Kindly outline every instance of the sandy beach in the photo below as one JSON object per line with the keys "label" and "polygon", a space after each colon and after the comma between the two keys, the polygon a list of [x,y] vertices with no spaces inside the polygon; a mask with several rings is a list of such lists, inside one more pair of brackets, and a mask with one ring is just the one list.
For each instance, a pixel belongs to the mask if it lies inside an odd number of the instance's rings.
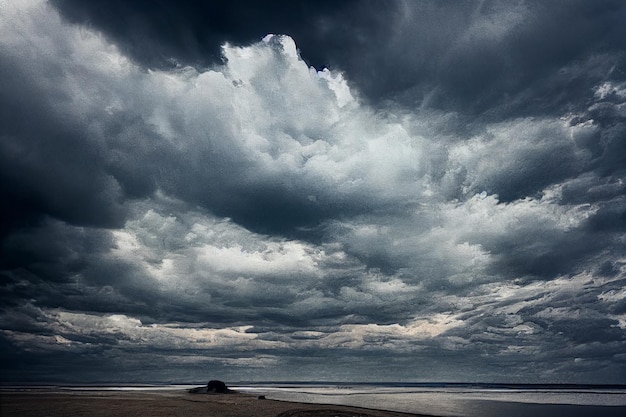
{"label": "sandy beach", "polygon": [[41,389],[2,391],[0,398],[0,417],[38,417],[105,416],[109,417],[122,416],[139,416],[232,417],[384,417],[418,416],[418,415],[343,406],[298,403],[261,399],[256,396],[243,393],[195,395],[179,390],[152,392],[86,391],[72,391]]}

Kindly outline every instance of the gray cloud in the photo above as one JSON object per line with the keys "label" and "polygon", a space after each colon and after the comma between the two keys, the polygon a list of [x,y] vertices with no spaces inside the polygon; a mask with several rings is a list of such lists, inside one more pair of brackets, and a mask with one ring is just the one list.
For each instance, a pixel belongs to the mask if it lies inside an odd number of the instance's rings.
{"label": "gray cloud", "polygon": [[[516,373],[521,381],[623,381],[625,308],[623,255],[626,205],[624,198],[624,87],[620,30],[612,22],[621,5],[575,2],[566,16],[585,30],[554,33],[548,24],[556,3],[493,4],[399,3],[379,14],[376,3],[359,3],[341,29],[348,8],[326,5],[305,14],[315,29],[297,48],[292,37],[210,29],[208,44],[184,43],[188,6],[168,6],[181,21],[156,37],[174,35],[161,49],[156,40],[140,50],[158,19],[139,4],[123,6],[125,19],[144,23],[114,27],[107,14],[80,27],[98,7],[64,2],[33,1],[3,6],[0,51],[1,105],[0,190],[2,198],[0,347],[12,379],[54,380],[72,357],[80,357],[70,375],[87,381],[112,378],[105,369],[114,365],[127,380],[202,378],[209,367],[237,379],[335,379],[359,378],[377,370],[383,379],[423,379],[492,380]],[[333,70],[312,68],[304,59],[308,46]],[[167,365],[169,378],[144,365],[156,358]],[[223,60],[216,60],[209,51],[220,43]],[[179,60],[180,66],[163,65],[162,56]],[[18,364],[29,364],[28,373],[18,373]],[[333,365],[316,371],[313,362]]]}

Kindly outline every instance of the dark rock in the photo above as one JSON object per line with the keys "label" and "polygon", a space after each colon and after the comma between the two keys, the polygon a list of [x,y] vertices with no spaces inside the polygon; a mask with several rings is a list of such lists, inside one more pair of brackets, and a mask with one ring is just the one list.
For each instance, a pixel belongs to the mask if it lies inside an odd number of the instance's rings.
{"label": "dark rock", "polygon": [[212,380],[208,382],[207,387],[207,392],[218,393],[226,393],[230,392],[225,383],[221,381],[217,380]]}
{"label": "dark rock", "polygon": [[265,395],[259,395],[258,398],[260,400],[264,400],[266,399]]}
{"label": "dark rock", "polygon": [[196,394],[223,394],[235,392],[228,388],[224,382],[217,380],[211,380],[206,386],[193,388],[188,390],[189,393]]}

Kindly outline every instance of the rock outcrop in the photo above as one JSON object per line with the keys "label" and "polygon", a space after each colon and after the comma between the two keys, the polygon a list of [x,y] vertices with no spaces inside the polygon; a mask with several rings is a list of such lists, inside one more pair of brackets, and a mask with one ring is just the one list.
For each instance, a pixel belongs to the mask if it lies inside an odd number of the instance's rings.
{"label": "rock outcrop", "polygon": [[214,393],[227,393],[231,391],[232,390],[228,389],[225,383],[221,381],[217,380],[212,380],[208,382],[207,387],[207,392]]}
{"label": "rock outcrop", "polygon": [[228,388],[224,382],[217,380],[212,380],[208,382],[207,386],[203,387],[199,387],[193,388],[188,391],[189,393],[198,394],[221,394],[232,393],[233,391]]}

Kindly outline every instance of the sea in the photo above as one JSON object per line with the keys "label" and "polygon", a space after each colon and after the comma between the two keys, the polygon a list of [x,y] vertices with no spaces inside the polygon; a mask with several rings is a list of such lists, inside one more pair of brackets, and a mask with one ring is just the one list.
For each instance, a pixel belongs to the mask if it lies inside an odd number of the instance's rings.
{"label": "sea", "polygon": [[[250,383],[228,384],[230,388],[236,391],[283,401],[337,405],[344,405],[408,413],[448,417],[626,417],[626,385],[600,385],[508,384],[438,383],[318,383],[271,382],[267,383]],[[116,385],[72,386],[56,386],[55,389],[85,391],[93,390],[130,391],[170,391],[187,390],[199,385]]]}
{"label": "sea", "polygon": [[626,417],[626,385],[544,385],[510,384],[432,384],[427,383],[345,384],[305,384],[287,383],[285,384],[262,384],[242,385],[233,388],[241,392],[263,395],[269,399],[300,402],[354,406],[436,416],[491,417],[556,417],[560,416],[577,417]]}

